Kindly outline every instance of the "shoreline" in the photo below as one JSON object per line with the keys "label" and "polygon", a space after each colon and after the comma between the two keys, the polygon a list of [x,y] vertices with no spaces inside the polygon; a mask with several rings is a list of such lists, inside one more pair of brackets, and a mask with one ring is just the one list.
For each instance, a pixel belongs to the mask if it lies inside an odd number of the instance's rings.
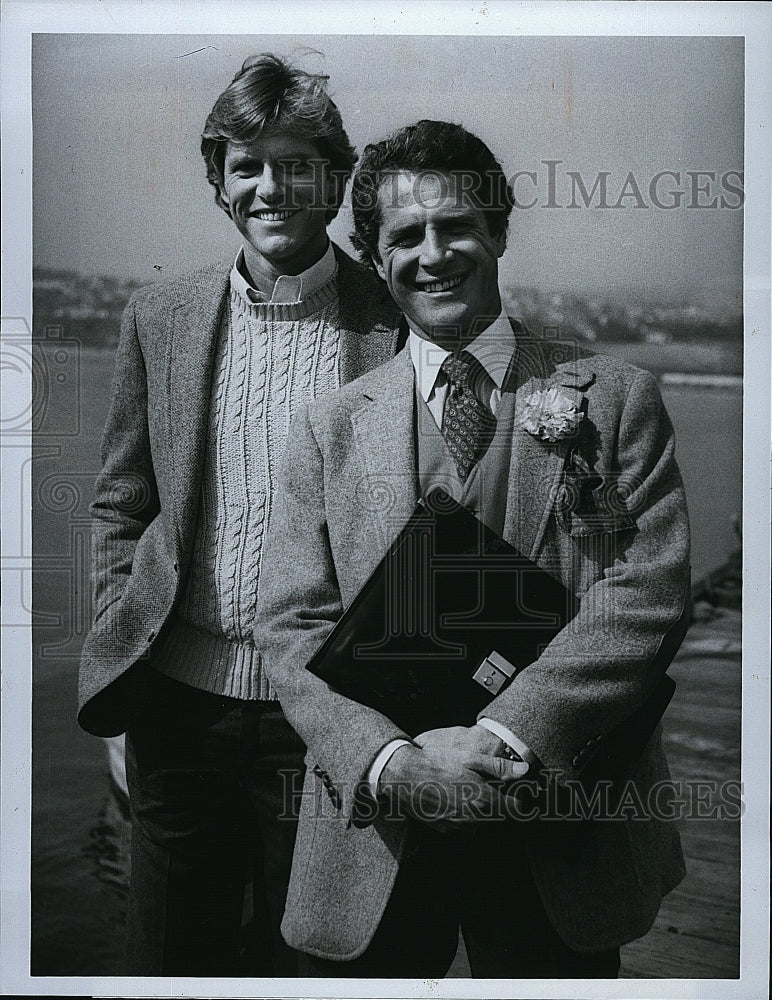
{"label": "shoreline", "polygon": [[736,389],[742,389],[744,382],[743,375],[685,372],[663,372],[658,377],[662,385],[675,386],[691,386]]}
{"label": "shoreline", "polygon": [[[727,389],[741,389],[745,381],[741,372],[717,372],[714,366],[685,365],[682,370],[673,365],[666,368],[659,364],[655,363],[654,350],[650,349],[651,359],[641,357],[643,345],[633,345],[635,349],[620,350],[618,344],[600,344],[596,342],[587,345],[593,353],[613,355],[652,372],[664,386],[703,387]],[[100,346],[79,344],[78,348],[84,357],[102,357],[115,354],[116,346],[110,345]],[[41,343],[37,339],[32,343]]]}

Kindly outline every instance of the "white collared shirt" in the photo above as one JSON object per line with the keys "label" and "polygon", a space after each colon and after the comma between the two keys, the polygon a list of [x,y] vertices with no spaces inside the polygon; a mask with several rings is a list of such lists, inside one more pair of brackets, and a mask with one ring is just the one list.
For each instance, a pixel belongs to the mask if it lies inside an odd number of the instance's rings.
{"label": "white collared shirt", "polygon": [[[488,377],[489,384],[484,391],[485,398],[481,401],[488,405],[492,413],[496,416],[501,397],[501,390],[516,351],[516,339],[510,321],[503,312],[464,349],[479,361]],[[409,348],[412,362],[416,375],[416,385],[440,429],[448,384],[440,369],[444,360],[451,352],[421,336],[410,325]]]}
{"label": "white collared shirt", "polygon": [[280,275],[275,281],[271,295],[267,296],[248,282],[244,275],[245,267],[243,247],[239,250],[230,275],[231,287],[249,301],[253,303],[262,303],[266,302],[288,304],[299,302],[325,284],[334,275],[337,264],[332,244],[328,241],[327,250],[318,261],[309,268],[297,275]]}

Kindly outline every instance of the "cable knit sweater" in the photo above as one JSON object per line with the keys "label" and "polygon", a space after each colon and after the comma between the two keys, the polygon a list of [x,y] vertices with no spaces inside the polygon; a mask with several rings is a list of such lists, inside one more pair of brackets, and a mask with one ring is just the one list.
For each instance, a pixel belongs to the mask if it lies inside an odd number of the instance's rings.
{"label": "cable knit sweater", "polygon": [[335,275],[298,303],[252,303],[233,288],[220,330],[214,372],[200,507],[191,566],[177,611],[161,639],[161,647],[154,658],[157,669],[181,681],[208,691],[241,699],[272,699],[276,697],[263,671],[260,656],[252,641],[263,542],[271,513],[275,471],[286,441],[290,420],[299,405],[340,386],[337,287]]}

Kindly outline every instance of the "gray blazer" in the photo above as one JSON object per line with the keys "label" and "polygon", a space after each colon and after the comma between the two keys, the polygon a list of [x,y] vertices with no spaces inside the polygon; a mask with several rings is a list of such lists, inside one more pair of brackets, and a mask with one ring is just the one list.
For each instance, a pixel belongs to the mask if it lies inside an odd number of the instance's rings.
{"label": "gray blazer", "polygon": [[[92,509],[92,542],[94,623],[83,645],[79,679],[79,723],[94,735],[117,735],[125,730],[144,672],[130,668],[147,657],[176,600],[190,557],[197,516],[216,340],[227,298],[231,260],[138,291],[129,302],[123,316],[112,390],[112,401],[102,443],[103,469],[97,481]],[[347,382],[395,355],[400,316],[382,283],[366,268],[335,247],[338,266],[341,380]]]}
{"label": "gray blazer", "polygon": [[[377,817],[369,826],[357,820],[357,786],[380,748],[403,734],[389,719],[340,695],[303,668],[359,590],[416,504],[414,376],[407,348],[383,366],[299,412],[291,428],[285,463],[278,480],[279,499],[264,555],[258,637],[269,674],[289,719],[308,746],[306,783],[283,931],[291,946],[325,958],[344,960],[359,956],[371,940],[393,886],[412,820]],[[520,428],[513,435],[504,537],[582,596],[577,618],[552,641],[543,654],[487,707],[484,714],[516,733],[563,782],[580,775],[598,740],[644,701],[656,680],[651,664],[664,643],[677,648],[688,616],[689,532],[683,487],[675,460],[673,433],[653,375],[613,359],[584,353],[567,362],[564,345],[531,339],[514,323],[518,339],[516,407],[539,385],[563,385],[586,414],[577,450],[565,440],[547,444]],[[527,824],[528,860],[551,921],[569,946],[581,951],[612,947],[646,933],[664,895],[682,879],[684,868],[675,824],[651,819],[644,821],[589,821],[579,857],[555,850],[538,823]],[[669,776],[658,732],[629,774],[645,803],[651,787]],[[491,877],[506,878],[506,868],[521,858],[492,859]],[[593,471],[592,490],[579,488],[588,467]],[[561,824],[567,838],[575,824]]]}

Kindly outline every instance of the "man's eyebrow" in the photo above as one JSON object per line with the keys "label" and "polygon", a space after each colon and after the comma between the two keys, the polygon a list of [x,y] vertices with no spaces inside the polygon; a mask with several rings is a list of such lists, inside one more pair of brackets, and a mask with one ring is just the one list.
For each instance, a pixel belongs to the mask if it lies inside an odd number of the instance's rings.
{"label": "man's eyebrow", "polygon": [[244,152],[238,152],[231,155],[228,160],[229,166],[239,166],[248,165],[254,163],[261,162],[261,158],[252,153],[244,151]]}
{"label": "man's eyebrow", "polygon": [[[434,224],[440,228],[444,225],[451,225],[459,221],[476,220],[477,214],[471,206],[460,205],[447,211],[445,215],[435,220]],[[393,240],[421,230],[423,225],[419,222],[407,221],[403,223],[395,222],[391,227],[387,224],[381,227],[387,238]]]}
{"label": "man's eyebrow", "polygon": [[[327,162],[326,158],[320,155],[310,157],[299,151],[289,151],[273,158],[275,162],[283,164]],[[229,162],[238,165],[249,164],[257,162],[263,162],[265,158],[254,153],[246,151],[241,152],[234,152],[231,157]]]}
{"label": "man's eyebrow", "polygon": [[387,241],[393,241],[413,233],[421,231],[422,226],[416,222],[405,222],[403,223],[397,223],[390,227],[386,226],[382,228]]}
{"label": "man's eyebrow", "polygon": [[454,220],[459,219],[476,218],[477,214],[475,207],[464,203],[457,203],[452,206],[448,206],[443,216],[437,220],[440,224],[445,220]]}
{"label": "man's eyebrow", "polygon": [[299,151],[295,152],[296,151],[289,151],[276,158],[281,161],[290,161],[295,162],[300,161],[312,163],[315,162],[326,162],[328,158],[320,154],[316,155],[310,156],[303,152]]}

